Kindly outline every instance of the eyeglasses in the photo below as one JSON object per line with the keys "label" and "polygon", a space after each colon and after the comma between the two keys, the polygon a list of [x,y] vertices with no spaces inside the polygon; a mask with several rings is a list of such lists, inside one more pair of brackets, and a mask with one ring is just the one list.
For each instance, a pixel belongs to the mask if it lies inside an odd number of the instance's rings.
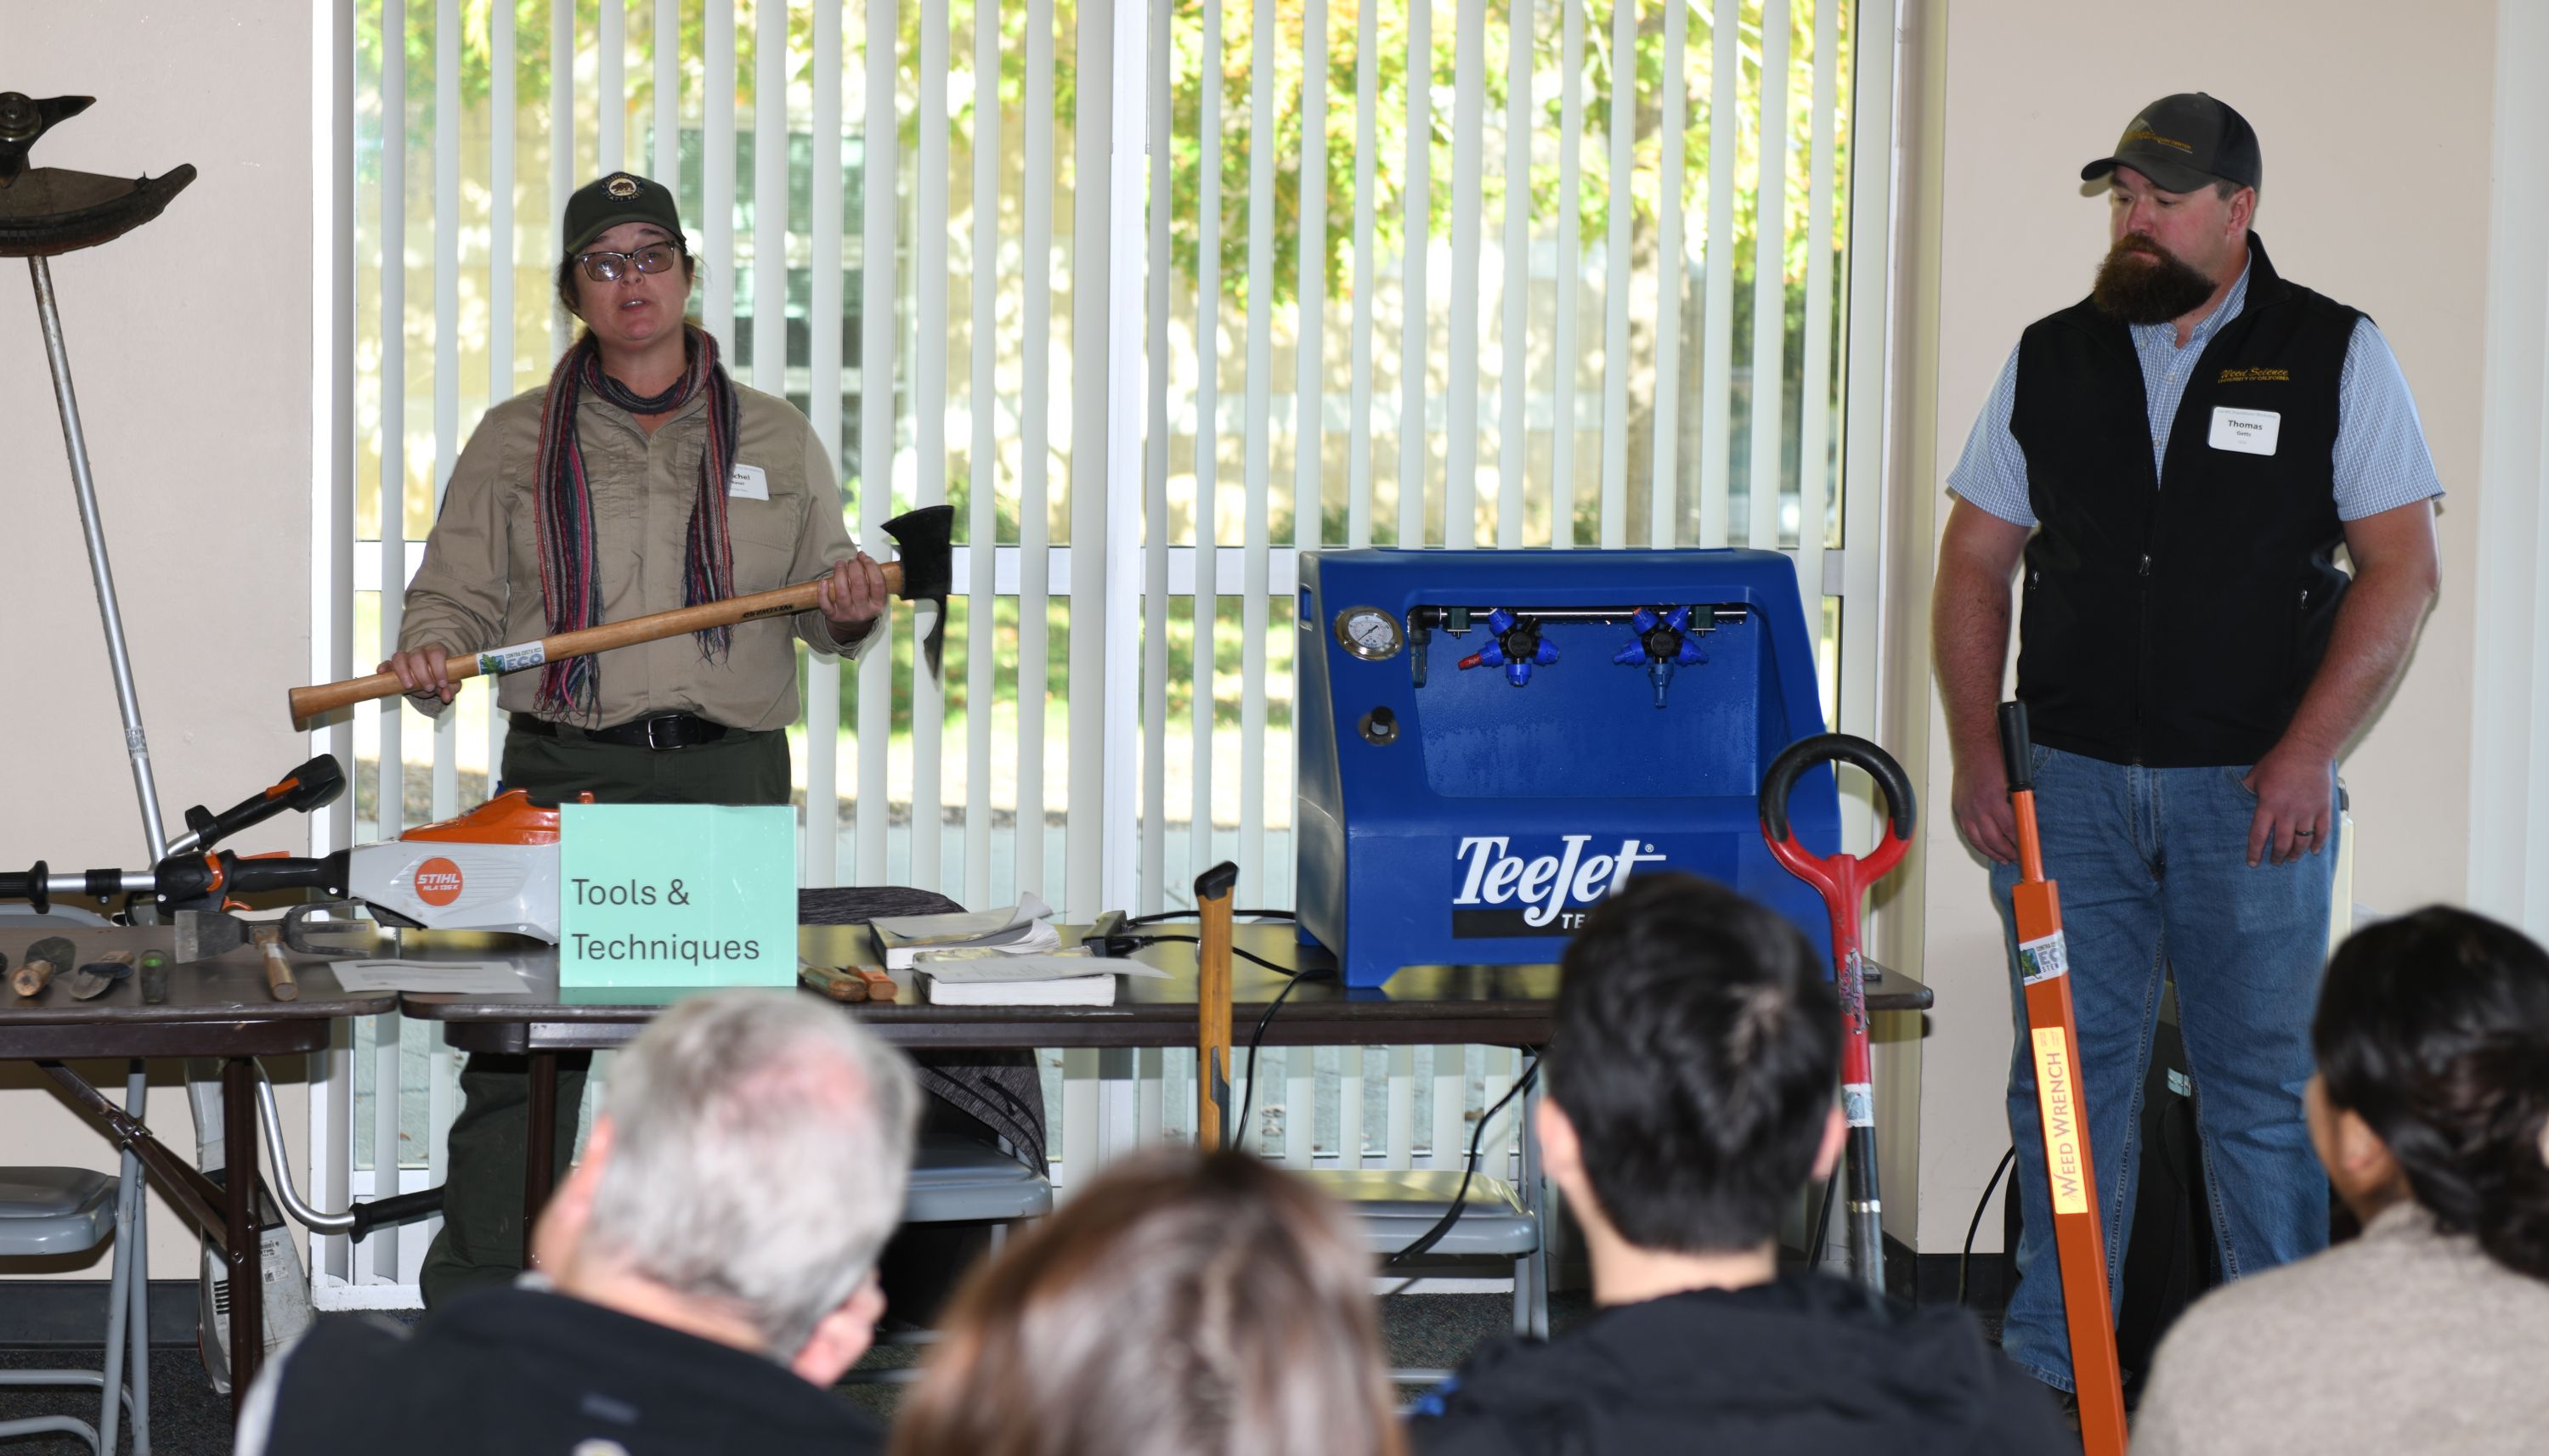
{"label": "eyeglasses", "polygon": [[668,243],[648,245],[632,252],[593,251],[580,254],[577,259],[587,277],[593,281],[607,283],[620,280],[631,266],[638,274],[653,275],[675,267],[686,251],[680,246]]}

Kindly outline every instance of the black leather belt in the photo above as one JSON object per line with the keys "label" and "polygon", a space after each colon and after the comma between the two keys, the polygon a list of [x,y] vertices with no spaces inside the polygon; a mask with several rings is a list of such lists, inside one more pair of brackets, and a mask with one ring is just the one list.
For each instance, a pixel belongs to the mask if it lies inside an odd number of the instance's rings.
{"label": "black leather belt", "polygon": [[597,729],[585,729],[527,715],[515,715],[509,731],[538,738],[565,738],[665,751],[717,742],[731,736],[742,736],[744,732],[693,714],[673,712]]}

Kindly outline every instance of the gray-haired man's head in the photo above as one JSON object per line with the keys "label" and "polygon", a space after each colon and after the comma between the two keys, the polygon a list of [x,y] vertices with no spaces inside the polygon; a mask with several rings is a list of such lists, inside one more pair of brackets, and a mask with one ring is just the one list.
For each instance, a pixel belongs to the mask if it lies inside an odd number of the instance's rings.
{"label": "gray-haired man's head", "polygon": [[917,1089],[905,1060],[843,1015],[785,992],[740,990],[703,994],[680,1003],[651,1026],[615,1060],[588,1153],[542,1219],[537,1243],[541,1263],[573,1294],[579,1281],[636,1280],[745,1328],[773,1358],[794,1362],[826,1320],[868,1290],[874,1260],[900,1218],[917,1115]]}

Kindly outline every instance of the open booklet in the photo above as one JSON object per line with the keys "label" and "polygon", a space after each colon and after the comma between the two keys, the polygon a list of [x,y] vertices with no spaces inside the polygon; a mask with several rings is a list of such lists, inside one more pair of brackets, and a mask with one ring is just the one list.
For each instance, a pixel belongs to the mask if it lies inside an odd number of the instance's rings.
{"label": "open booklet", "polygon": [[919,953],[931,950],[961,949],[1019,956],[1047,954],[1061,947],[1060,935],[1049,922],[1053,910],[1030,892],[1012,909],[880,918],[870,924],[880,956],[888,969],[911,969]]}

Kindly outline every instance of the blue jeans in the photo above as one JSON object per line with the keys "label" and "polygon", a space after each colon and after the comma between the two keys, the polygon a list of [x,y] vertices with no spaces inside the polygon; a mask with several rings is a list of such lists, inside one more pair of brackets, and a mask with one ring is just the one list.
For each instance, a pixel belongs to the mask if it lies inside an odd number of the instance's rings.
{"label": "blue jeans", "polygon": [[[2325,956],[2338,825],[2320,825],[2324,849],[2281,865],[2245,863],[2256,797],[2241,785],[2245,767],[2158,770],[2117,765],[2036,746],[2032,756],[2044,873],[2059,884],[2081,1070],[2112,1300],[2117,1298],[2132,1219],[2143,1091],[2165,976],[2175,976],[2180,1026],[2193,1081],[2206,1186],[2225,1277],[2234,1279],[2315,1252],[2327,1243],[2328,1190],[2306,1128],[2301,1095],[2313,1068],[2309,1033]],[[2007,1354],[2043,1383],[2068,1391],[2073,1385],[2024,1002],[2020,995],[2010,896],[2017,866],[1995,864],[1991,881],[2009,945],[2016,1038],[2007,1102],[2026,1219],[2003,1339]]]}

